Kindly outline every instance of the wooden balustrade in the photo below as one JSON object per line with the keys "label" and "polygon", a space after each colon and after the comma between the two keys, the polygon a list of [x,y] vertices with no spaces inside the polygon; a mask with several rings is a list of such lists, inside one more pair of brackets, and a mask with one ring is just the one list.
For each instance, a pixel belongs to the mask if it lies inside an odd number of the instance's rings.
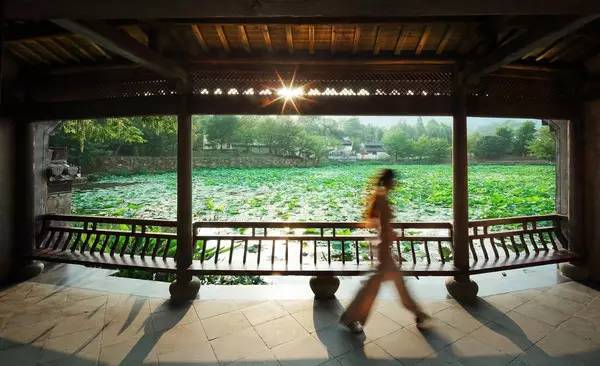
{"label": "wooden balustrade", "polygon": [[[193,262],[188,270],[195,274],[273,274],[306,275],[331,274],[355,275],[373,271],[377,264],[377,233],[359,222],[195,222],[193,226]],[[177,245],[177,221],[65,215],[47,215],[42,218],[42,229],[37,239],[33,257],[39,259],[113,268],[135,268],[171,272],[176,270],[175,256]],[[469,226],[469,273],[473,274],[515,268],[574,260],[574,254],[568,250],[569,243],[561,230],[561,223],[566,217],[555,215],[536,216],[470,221]],[[462,273],[453,266],[452,225],[448,222],[418,222],[414,223],[393,223],[397,238],[392,247],[392,254],[407,275],[446,275]]]}
{"label": "wooden balustrade", "polygon": [[554,215],[542,215],[540,216],[529,216],[470,221],[469,228],[470,273],[479,273],[537,265],[564,262],[574,259],[575,255],[570,251],[568,242],[561,229],[561,221],[566,220],[566,216]]}
{"label": "wooden balustrade", "polygon": [[[253,273],[318,274],[331,273],[357,274],[372,271],[376,265],[376,252],[377,233],[358,222],[196,222],[194,226],[195,240],[198,261],[194,263],[194,270],[198,272],[208,271],[222,273],[240,272]],[[455,270],[450,260],[452,256],[451,235],[452,228],[449,222],[421,222],[417,223],[393,223],[398,239],[393,244],[392,253],[406,273],[447,273]]]}

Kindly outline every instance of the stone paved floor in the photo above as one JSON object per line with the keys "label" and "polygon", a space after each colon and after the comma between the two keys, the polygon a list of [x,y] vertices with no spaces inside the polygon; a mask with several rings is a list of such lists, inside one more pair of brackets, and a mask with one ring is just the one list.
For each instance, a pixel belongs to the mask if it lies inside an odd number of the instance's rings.
{"label": "stone paved floor", "polygon": [[218,365],[416,365],[600,365],[600,292],[575,282],[484,297],[476,305],[464,306],[452,300],[431,301],[423,304],[433,318],[426,330],[420,331],[415,326],[412,317],[393,300],[380,299],[361,336],[353,335],[336,322],[347,300],[319,302],[307,299],[291,300],[197,300],[185,306],[173,308],[165,299],[138,296],[32,282],[26,282],[0,291],[0,365]]}

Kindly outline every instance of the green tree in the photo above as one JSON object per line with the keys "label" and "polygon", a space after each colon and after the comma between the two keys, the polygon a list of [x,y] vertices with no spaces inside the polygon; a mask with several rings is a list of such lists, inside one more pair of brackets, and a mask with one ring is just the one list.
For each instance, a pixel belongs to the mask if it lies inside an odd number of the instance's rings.
{"label": "green tree", "polygon": [[515,145],[514,136],[514,130],[509,126],[501,126],[496,129],[496,135],[500,140],[502,144],[502,155],[506,155],[512,153],[514,150],[514,143]]}
{"label": "green tree", "polygon": [[474,147],[473,150],[475,157],[485,159],[496,159],[502,157],[505,153],[506,150],[503,139],[496,135],[489,135],[487,136],[482,136],[478,138]]}
{"label": "green tree", "polygon": [[536,134],[535,139],[532,140],[527,147],[530,154],[535,157],[539,159],[549,160],[550,161],[555,159],[556,155],[556,142],[554,133],[546,126],[542,126]]}
{"label": "green tree", "polygon": [[449,157],[450,151],[450,145],[446,139],[440,138],[428,138],[428,142],[426,150],[430,160],[433,162],[440,162]]}
{"label": "green tree", "polygon": [[120,149],[125,143],[132,144],[140,144],[146,142],[143,135],[142,131],[134,125],[133,120],[126,118],[110,118],[102,121],[82,120],[66,121],[62,127],[65,134],[73,136],[79,143],[80,152],[83,153],[87,142],[93,142],[109,144],[113,144],[116,146],[113,150],[114,155],[118,154]]}
{"label": "green tree", "polygon": [[535,137],[536,129],[534,122],[530,121],[526,121],[517,129],[515,138],[514,149],[514,153],[519,156],[526,156],[528,152],[527,147],[530,143]]}
{"label": "green tree", "polygon": [[206,120],[204,125],[206,134],[208,139],[212,144],[218,146],[220,150],[225,145],[231,143],[233,139],[235,131],[239,124],[239,116],[212,116]]}
{"label": "green tree", "polygon": [[405,158],[409,156],[411,148],[411,145],[406,133],[399,127],[395,127],[385,132],[383,136],[383,142],[385,151],[389,154],[394,157],[395,161],[398,161],[400,157]]}

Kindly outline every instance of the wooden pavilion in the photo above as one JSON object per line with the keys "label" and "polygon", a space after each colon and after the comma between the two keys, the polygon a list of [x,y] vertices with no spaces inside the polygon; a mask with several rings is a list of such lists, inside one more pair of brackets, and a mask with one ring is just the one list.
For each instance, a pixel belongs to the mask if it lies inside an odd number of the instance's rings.
{"label": "wooden pavilion", "polygon": [[[600,197],[597,190],[600,182],[600,2],[592,0],[556,1],[496,1],[284,0],[157,1],[5,0],[0,2],[2,60],[0,69],[2,79],[0,145],[0,278],[37,269],[33,258],[111,267],[127,267],[176,272],[179,278],[173,286],[174,297],[194,297],[198,289],[191,275],[210,273],[307,274],[317,276],[311,283],[317,292],[321,283],[331,283],[332,275],[364,273],[372,268],[368,260],[360,264],[358,242],[368,238],[368,232],[347,237],[336,236],[336,228],[361,229],[358,223],[192,223],[191,114],[426,115],[453,115],[453,221],[449,223],[397,223],[400,239],[410,242],[413,260],[402,266],[412,274],[454,276],[446,285],[453,296],[474,296],[477,290],[470,274],[565,261],[562,272],[572,277],[600,279]],[[45,215],[44,168],[48,129],[53,121],[135,115],[178,115],[178,221],[143,220]],[[467,166],[467,116],[533,118],[546,119],[560,133],[557,214],[548,216],[475,221],[468,221]],[[205,251],[210,240],[215,241],[216,250],[237,240],[245,242],[242,263],[206,261]],[[356,242],[356,262],[333,263],[330,256],[332,240]],[[252,235],[238,237],[202,237],[200,227],[252,227]],[[247,244],[251,241],[272,242],[270,260],[257,258],[252,266],[247,259]],[[317,228],[321,235],[292,237],[275,233],[277,227]],[[448,233],[438,237],[409,237],[405,228],[440,228]],[[292,239],[300,243],[299,263],[288,260],[288,244]],[[303,242],[314,242],[314,263],[303,263]],[[275,263],[276,240],[285,240],[285,263]],[[426,264],[418,265],[413,246],[420,245],[428,252]],[[327,243],[328,261],[317,263],[318,241]],[[101,227],[116,223],[130,227],[128,232]],[[451,261],[444,258],[442,244],[454,253]],[[203,245],[200,259],[194,256],[196,245]],[[177,254],[171,259],[168,249],[175,247]],[[163,227],[163,232],[150,231],[150,227]]]}

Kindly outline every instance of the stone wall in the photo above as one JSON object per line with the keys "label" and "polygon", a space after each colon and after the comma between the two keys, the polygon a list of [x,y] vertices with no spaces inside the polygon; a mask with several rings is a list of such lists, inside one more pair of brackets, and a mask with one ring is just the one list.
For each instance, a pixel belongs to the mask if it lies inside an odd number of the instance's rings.
{"label": "stone wall", "polygon": [[14,239],[14,199],[15,157],[15,148],[14,144],[15,134],[15,126],[12,121],[5,119],[0,119],[0,218],[0,284],[5,280],[11,268],[12,261],[11,256]]}
{"label": "stone wall", "polygon": [[585,243],[587,247],[588,260],[591,278],[596,281],[600,281],[600,175],[600,99],[586,103],[584,111],[585,120],[584,127],[584,146],[585,182],[583,199],[584,203],[584,233]]}
{"label": "stone wall", "polygon": [[[202,156],[194,156],[193,161],[194,168],[212,167],[279,167],[283,166],[298,167],[314,166],[314,161],[309,161],[298,158],[289,158],[263,154],[245,154],[237,152],[202,152]],[[176,170],[177,162],[176,157],[155,157],[133,156],[112,156],[98,159],[93,166],[84,168],[83,174],[97,173],[106,174],[115,173],[119,174],[126,173],[149,172],[172,171]]]}

